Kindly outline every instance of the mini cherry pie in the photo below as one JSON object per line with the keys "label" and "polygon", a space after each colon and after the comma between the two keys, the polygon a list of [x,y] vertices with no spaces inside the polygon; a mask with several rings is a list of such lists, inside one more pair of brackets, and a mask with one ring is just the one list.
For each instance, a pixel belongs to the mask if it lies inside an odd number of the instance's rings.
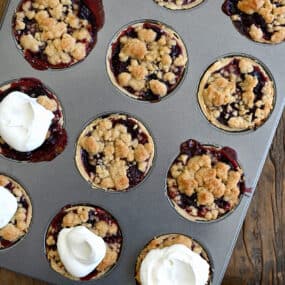
{"label": "mini cherry pie", "polygon": [[218,60],[209,67],[203,76],[199,84],[198,97],[199,103],[202,110],[207,119],[213,124],[218,127],[225,130],[234,132],[255,129],[259,127],[267,120],[273,109],[275,100],[275,86],[272,77],[265,67],[258,60],[244,56],[238,56],[229,56]]}
{"label": "mini cherry pie", "polygon": [[79,137],[76,150],[76,160],[77,166],[82,176],[95,188],[99,188],[112,191],[125,191],[139,184],[146,176],[151,168],[154,156],[154,142],[148,131],[143,124],[133,117],[125,114],[108,114],[96,119],[85,128]]}
{"label": "mini cherry pie", "polygon": [[203,145],[191,139],[181,144],[180,153],[171,165],[167,175],[167,193],[170,200],[177,212],[188,220],[197,221],[206,221],[215,220],[234,210],[239,203],[243,193],[247,191],[245,187],[244,174],[237,161],[237,156],[235,151],[228,147],[216,147],[207,145]]}
{"label": "mini cherry pie", "polygon": [[96,44],[97,36],[97,32],[102,28],[104,21],[104,14],[102,0],[22,0],[17,9],[13,21],[13,30],[16,41],[26,60],[35,68],[41,70],[50,68],[55,69],[60,69],[68,67],[80,61],[84,60]]}
{"label": "mini cherry pie", "polygon": [[133,24],[119,32],[108,51],[107,58],[107,70],[113,84],[117,87],[124,93],[133,98],[144,101],[155,102],[159,101],[173,91],[181,81],[185,72],[187,61],[187,53],[184,44],[177,33],[162,23],[151,21],[146,21]]}

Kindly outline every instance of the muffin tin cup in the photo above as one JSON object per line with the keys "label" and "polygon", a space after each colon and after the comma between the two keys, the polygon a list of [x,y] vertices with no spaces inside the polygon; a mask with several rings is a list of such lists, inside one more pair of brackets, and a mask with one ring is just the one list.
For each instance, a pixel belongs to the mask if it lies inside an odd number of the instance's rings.
{"label": "muffin tin cup", "polygon": [[[113,36],[109,44],[108,45],[105,62],[107,75],[112,86],[118,90],[122,94],[135,101],[136,102],[149,104],[150,103],[159,103],[174,95],[178,92],[180,88],[183,84],[185,78],[188,73],[189,65],[189,54],[188,49],[185,43],[180,35],[176,31],[173,27],[160,21],[152,19],[140,19],[128,23],[121,27]],[[112,53],[112,45],[117,41],[121,34],[123,32],[129,27],[135,26],[146,22],[152,23],[156,25],[161,25],[165,27],[169,31],[173,32],[183,45],[183,49],[186,55],[187,59],[182,76],[172,91],[164,96],[160,98],[156,101],[152,101],[144,100],[138,98],[129,92],[117,83],[117,80],[113,73],[111,69],[110,60]]]}
{"label": "muffin tin cup", "polygon": [[[232,209],[225,214],[216,219],[210,220],[206,220],[201,219],[197,220],[193,219],[185,213],[184,212],[179,206],[172,201],[168,194],[167,179],[167,175],[173,163],[180,154],[180,151],[179,154],[174,158],[169,167],[166,175],[165,190],[165,195],[171,207],[176,213],[178,215],[184,220],[185,220],[192,223],[205,224],[210,224],[217,223],[224,220],[225,219],[235,212],[235,211],[240,205],[243,199],[244,200],[246,196],[247,198],[246,192],[242,193],[242,191],[239,196],[239,201],[237,205]],[[202,143],[201,142],[202,146],[211,147],[215,148],[220,149],[223,147],[228,147],[210,143]],[[239,160],[236,160],[239,166],[239,168],[243,170],[243,168]],[[246,178],[246,174],[247,173],[243,173],[244,177],[245,178]],[[245,179],[244,178],[245,184],[246,187],[246,179]]]}
{"label": "muffin tin cup", "polygon": [[[256,131],[261,128],[267,123],[270,118],[272,113],[273,113],[275,106],[277,94],[277,90],[275,80],[272,73],[271,72],[267,66],[261,61],[257,58],[251,55],[244,53],[236,53],[232,52],[234,53],[228,53],[221,56],[215,58],[212,63],[207,66],[205,70],[201,76],[198,84],[196,93],[197,103],[199,107],[200,112],[202,115],[208,122],[211,126],[219,130],[228,134],[233,134],[248,133]],[[246,57],[254,61],[263,68],[266,73],[271,81],[272,81],[274,93],[272,108],[269,115],[268,116],[263,123],[256,128],[241,130],[233,130],[229,127],[226,126],[222,127],[224,125],[219,126],[211,122],[207,117],[201,105],[205,105],[204,104],[200,99],[199,97],[200,85],[203,78],[209,69],[211,67],[218,61],[225,58],[235,57],[236,56]]]}
{"label": "muffin tin cup", "polygon": [[[148,125],[142,120],[137,116],[127,112],[115,111],[106,111],[108,112],[101,113],[94,117],[90,119],[86,122],[78,135],[74,146],[75,150],[74,155],[74,161],[77,171],[83,180],[88,183],[91,187],[92,192],[93,191],[97,191],[98,190],[109,193],[127,193],[136,189],[144,183],[148,178],[151,174],[152,171],[155,166],[156,158],[156,141]],[[83,175],[78,167],[77,158],[78,146],[78,142],[80,137],[89,125],[96,120],[101,118],[105,116],[111,115],[113,114],[117,114],[126,115],[134,118],[135,119],[145,127],[149,134],[152,139],[154,147],[154,151],[152,159],[152,163],[143,179],[136,185],[125,190],[119,191],[120,190],[104,189],[91,184],[92,183],[85,173]]]}
{"label": "muffin tin cup", "polygon": [[[173,235],[181,235],[191,239],[191,240],[195,242],[200,246],[201,246],[202,250],[206,253],[210,267],[210,277],[208,282],[207,285],[212,285],[213,280],[213,276],[215,271],[213,264],[213,259],[208,248],[206,247],[200,242],[196,239],[189,235],[182,234],[177,232],[174,232],[170,233],[162,233],[158,235],[157,235],[147,242],[140,250],[137,255],[137,259],[134,268],[135,268],[134,272],[134,276],[136,276],[136,269],[138,265],[138,258],[142,252],[154,239],[159,238],[164,236]],[[136,279],[135,281],[136,285],[141,285]]]}
{"label": "muffin tin cup", "polygon": [[[62,129],[66,130],[66,120],[65,111],[61,101],[59,98],[57,93],[44,82],[36,77],[23,77],[19,78],[16,78],[5,81],[3,82],[4,83],[0,82],[0,88],[4,86],[12,83],[15,81],[22,80],[20,79],[30,78],[38,80],[42,83],[45,88],[55,96],[57,101],[59,104],[60,110],[62,114]],[[34,164],[45,163],[49,163],[50,161],[31,162],[26,160],[20,161],[22,160],[18,160],[11,158],[7,157],[0,153],[0,157],[1,157],[6,160],[13,162],[15,162],[21,164]],[[67,142],[63,151],[55,156],[51,161],[55,160],[57,157],[62,155],[66,148],[69,142],[68,136],[68,132],[67,134]],[[42,145],[39,147],[40,148]]]}
{"label": "muffin tin cup", "polygon": [[[239,36],[246,39],[254,44],[261,47],[262,46],[271,46],[273,47],[279,45],[283,43],[284,45],[284,40],[280,42],[261,42],[253,39],[245,33],[241,32],[238,27],[237,27],[235,22],[230,18],[232,17],[228,15],[223,11],[224,17],[225,15],[228,19],[228,24],[232,26],[233,30],[234,33],[235,31],[238,35]],[[226,1],[227,0],[223,0],[222,5],[224,5]],[[238,21],[237,25],[240,25],[240,22]],[[243,25],[240,26],[243,27]],[[264,21],[264,18],[263,19]]]}
{"label": "muffin tin cup", "polygon": [[[110,211],[105,209],[104,207],[95,205],[88,202],[76,202],[78,203],[67,204],[61,208],[56,212],[54,216],[49,219],[48,223],[45,228],[45,233],[43,237],[43,254],[46,262],[50,269],[63,280],[69,280],[69,282],[76,282],[76,284],[81,284],[79,283],[86,284],[90,283],[98,282],[98,280],[104,279],[112,273],[115,268],[120,265],[119,264],[121,259],[121,256],[124,250],[124,235],[121,227],[117,219]],[[97,278],[88,280],[73,280],[64,276],[58,272],[55,271],[51,266],[49,261],[47,257],[46,246],[46,238],[48,230],[52,222],[57,215],[66,207],[75,207],[78,206],[83,206],[94,207],[99,208],[111,215],[111,216],[119,227],[122,237],[121,247],[116,263],[105,273]]]}
{"label": "muffin tin cup", "polygon": [[0,255],[3,253],[5,253],[13,249],[14,250],[16,250],[15,247],[21,246],[22,241],[23,241],[27,238],[28,240],[31,231],[33,227],[33,220],[34,215],[33,202],[32,198],[30,194],[25,185],[20,180],[16,178],[12,175],[5,173],[1,172],[0,175],[6,176],[7,177],[13,180],[13,181],[21,186],[29,198],[31,206],[31,218],[27,231],[24,235],[11,245],[8,247],[3,248],[1,249],[0,247]]}
{"label": "muffin tin cup", "polygon": [[[41,69],[35,69],[40,72],[45,71],[57,71],[55,72],[65,71],[70,69],[84,62],[95,49],[96,47],[101,29],[105,26],[103,22],[103,27],[100,28],[95,36],[93,45],[90,50],[83,59],[76,62],[66,67],[54,67],[48,66],[47,68]],[[18,52],[24,60],[24,62],[30,66],[32,66],[30,62],[26,59],[24,55],[24,51],[21,46],[17,41],[14,34],[13,25],[16,13],[20,7],[22,2],[24,2],[24,0],[17,0],[18,2],[13,12],[13,16],[11,18],[11,26],[10,24],[11,30],[11,36],[14,43]],[[0,29],[1,27],[1,22],[0,24]],[[8,0],[6,1],[10,1],[12,0]],[[49,62],[48,65],[50,65]]]}

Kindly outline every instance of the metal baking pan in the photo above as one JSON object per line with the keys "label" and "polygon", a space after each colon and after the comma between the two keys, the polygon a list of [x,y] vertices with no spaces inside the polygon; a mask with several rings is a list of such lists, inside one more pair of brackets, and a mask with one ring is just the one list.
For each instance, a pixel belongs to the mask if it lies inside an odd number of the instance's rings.
{"label": "metal baking pan", "polygon": [[[124,236],[123,249],[119,262],[113,271],[105,277],[95,282],[91,281],[84,284],[135,284],[134,275],[134,268],[137,256],[144,245],[156,235],[177,232],[189,235],[200,242],[208,251],[214,266],[213,284],[220,284],[225,271],[253,194],[245,196],[235,211],[225,218],[217,222],[203,224],[190,222],[180,217],[172,208],[165,194],[166,176],[170,164],[178,153],[180,144],[188,138],[192,138],[204,143],[232,146],[238,153],[239,160],[245,171],[247,186],[254,190],[260,174],[285,103],[285,87],[284,83],[285,71],[280,60],[285,57],[284,43],[277,45],[265,45],[257,44],[240,35],[235,29],[230,20],[221,10],[222,1],[207,1],[192,10],[175,12],[160,7],[151,0],[122,0],[118,1],[104,0],[106,23],[99,33],[97,45],[85,61],[63,71],[48,71],[40,72],[32,68],[17,50],[11,31],[11,18],[19,0],[13,0],[10,5],[0,35],[0,82],[21,77],[37,77],[55,91],[62,103],[66,117],[66,126],[69,136],[69,143],[66,150],[53,161],[36,164],[19,163],[1,158],[0,171],[12,176],[25,186],[31,196],[33,204],[33,221],[29,232],[24,239],[12,248],[0,252],[0,266],[56,284],[78,284],[62,277],[50,268],[45,256],[44,239],[46,229],[53,216],[65,205],[86,202],[100,206],[111,212],[118,220]],[[177,31],[186,44],[189,57],[189,65],[184,81],[173,95],[158,103],[153,104],[136,101],[121,94],[111,83],[106,72],[105,59],[108,45],[116,32],[123,26],[132,21],[145,18],[157,20],[166,23]],[[150,129],[156,144],[156,159],[151,173],[143,183],[128,193],[115,194],[92,190],[79,174],[74,163],[75,145],[76,139],[86,122],[102,113],[112,111],[130,113],[141,119]],[[277,94],[275,107],[268,121],[256,131],[233,134],[224,132],[210,125],[199,109],[196,96],[199,80],[205,70],[216,58],[229,53],[244,53],[252,55],[262,61],[271,71],[276,82]]]}

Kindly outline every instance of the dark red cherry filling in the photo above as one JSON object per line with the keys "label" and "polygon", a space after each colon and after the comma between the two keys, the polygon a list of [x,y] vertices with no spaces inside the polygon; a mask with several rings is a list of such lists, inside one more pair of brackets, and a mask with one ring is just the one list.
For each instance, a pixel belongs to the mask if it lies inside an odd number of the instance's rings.
{"label": "dark red cherry filling", "polygon": [[[228,126],[228,120],[232,117],[234,112],[240,112],[239,108],[238,103],[242,101],[242,89],[241,85],[245,78],[245,74],[241,73],[239,66],[240,59],[234,58],[230,63],[218,70],[213,73],[213,75],[217,74],[221,74],[225,78],[230,80],[231,75],[235,75],[241,78],[241,81],[236,83],[236,87],[234,96],[236,97],[234,102],[227,104],[221,106],[222,110],[217,120],[224,125]],[[254,66],[253,72],[247,74],[258,78],[258,83],[254,88],[253,92],[255,96],[254,103],[262,99],[263,94],[262,90],[265,85],[269,80],[264,74],[264,73],[258,66]],[[256,119],[255,112],[257,108],[255,105],[251,108],[248,108],[247,114],[253,114],[252,120]],[[206,84],[205,87],[206,88],[210,85]],[[264,109],[261,106],[260,109]]]}
{"label": "dark red cherry filling", "polygon": [[[100,207],[96,207],[92,205],[85,204],[82,206],[93,207],[89,210],[88,217],[86,224],[91,224],[93,229],[96,223],[100,221],[104,221],[109,225],[116,224],[118,228],[117,235],[112,235],[108,234],[103,238],[105,242],[109,245],[116,244],[122,244],[123,237],[121,231],[117,222],[113,216]],[[69,208],[76,206],[72,205],[67,205],[55,216],[50,224],[49,229],[47,235],[52,235],[55,241],[57,241],[59,232],[61,231],[62,227],[63,218],[70,212]],[[80,278],[80,280],[85,281],[93,279],[99,272],[95,269],[85,277]],[[46,251],[50,250],[57,250],[57,245],[55,244],[50,246],[46,244]],[[76,213],[76,211],[74,208],[73,212]]]}
{"label": "dark red cherry filling", "polygon": [[[210,146],[201,144],[193,139],[190,139],[180,145],[180,154],[175,160],[174,163],[178,163],[180,155],[183,154],[187,155],[189,159],[195,156],[206,155],[212,156],[211,157],[212,166],[219,162],[223,162],[230,166],[230,170],[238,170],[239,166],[237,159],[237,154],[235,150],[229,147],[217,148]],[[205,217],[208,211],[207,207],[203,205],[198,205],[196,191],[193,195],[189,196],[183,193],[179,193],[172,191],[168,188],[168,195],[172,200],[178,195],[180,196],[180,200],[178,204],[180,207],[190,213],[191,211],[190,207],[192,206],[198,210],[198,217]],[[222,196],[220,199],[215,199],[215,203],[219,208],[223,209],[225,213],[229,212],[231,210],[231,206],[229,202],[224,200]],[[244,180],[244,176],[242,175],[239,185],[240,193],[239,197],[246,192],[250,192],[250,189],[246,188]],[[168,174],[168,178],[173,178],[169,170]]]}
{"label": "dark red cherry filling", "polygon": [[[92,39],[88,44],[85,39],[77,42],[83,42],[86,46],[86,56],[90,53],[97,41],[97,33],[104,26],[105,17],[102,0],[72,0],[73,5],[78,5],[78,16],[80,19],[87,20],[90,24],[88,30]],[[36,53],[29,50],[24,51],[24,55],[25,59],[30,63],[33,68],[40,70],[45,70],[49,68],[57,69],[61,69],[66,68],[74,64],[76,62],[73,60],[68,63],[63,63],[55,65],[48,62],[46,54],[44,52],[47,44],[43,44],[40,48],[39,52]],[[20,39],[22,35],[30,34],[35,35],[39,30],[38,24],[35,19],[30,20],[26,18],[24,20],[25,25],[25,29],[19,31],[15,29],[16,23],[16,16],[14,16],[13,21],[13,29],[15,38],[18,44],[20,44]],[[23,12],[23,4],[31,0],[22,0],[17,11],[18,12]],[[71,34],[76,30],[69,26],[68,27],[68,33]],[[67,10],[63,13],[67,16]]]}
{"label": "dark red cherry filling", "polygon": [[240,16],[240,20],[233,21],[234,26],[235,26],[240,33],[246,36],[251,39],[249,32],[251,25],[254,25],[261,29],[263,33],[263,38],[268,41],[271,39],[272,33],[268,31],[267,25],[265,21],[262,16],[257,13],[249,14],[243,13],[243,12],[239,10],[238,5],[239,0],[226,0],[222,6],[222,9],[225,14],[229,16],[238,15]]}
{"label": "dark red cherry filling", "polygon": [[[128,71],[128,67],[131,63],[130,57],[126,62],[122,62],[119,57],[122,47],[120,40],[121,37],[126,36],[132,38],[138,38],[138,35],[134,27],[130,26],[124,31],[120,35],[116,42],[112,43],[112,53],[111,57],[110,62],[111,69],[116,79],[120,73]],[[155,72],[148,74],[146,81],[157,80],[161,81],[166,85],[168,90],[167,94],[174,90],[182,78],[185,70],[183,67],[179,66],[180,67],[176,67],[176,71],[172,73],[174,73],[176,77],[177,82],[171,85],[168,81],[164,81],[158,78]],[[157,95],[152,92],[148,87],[146,90],[139,92],[138,99],[146,101],[155,102],[159,101],[161,98]],[[147,22],[143,24],[143,28],[147,29],[151,29],[157,33],[156,41],[158,41],[162,36],[166,34],[166,32],[162,30],[159,26],[153,23]],[[182,54],[182,49],[177,42],[176,46],[172,46],[170,55],[173,60]],[[126,87],[122,87],[132,94],[138,94],[132,87],[128,86]]]}
{"label": "dark red cherry filling", "polygon": [[[140,132],[140,128],[138,127],[137,122],[130,117],[127,117],[127,119],[112,119],[112,124],[113,129],[117,124],[123,125],[127,128],[127,132],[132,135],[132,139],[137,139],[140,144],[145,144],[149,142],[148,136],[144,132]],[[127,169],[127,174],[129,181],[129,188],[133,187],[140,183],[145,177],[145,173],[139,170],[138,167],[131,162],[129,162],[125,159],[127,165],[128,171]],[[99,165],[104,157],[104,152],[99,153],[94,156],[90,157],[87,151],[81,149],[82,162],[84,166],[86,172],[90,174],[95,172],[96,166],[90,163],[90,160],[96,160],[96,165]],[[102,119],[107,117],[110,115],[102,116]],[[86,136],[91,136],[91,132]],[[94,130],[96,127],[94,125]]]}
{"label": "dark red cherry filling", "polygon": [[51,99],[55,100],[58,104],[58,108],[54,113],[53,111],[54,117],[51,124],[49,129],[50,135],[39,148],[29,152],[20,152],[15,150],[5,143],[1,143],[1,154],[8,158],[15,160],[22,161],[34,162],[49,161],[53,159],[62,152],[65,148],[67,144],[67,134],[65,130],[60,122],[63,118],[62,112],[60,109],[58,100],[55,96],[40,80],[33,78],[21,78],[10,83],[6,83],[11,85],[8,89],[4,90],[5,91],[0,90],[0,102],[9,94],[14,91],[19,91],[24,93],[28,95],[33,98],[36,98],[42,95],[44,95]]}

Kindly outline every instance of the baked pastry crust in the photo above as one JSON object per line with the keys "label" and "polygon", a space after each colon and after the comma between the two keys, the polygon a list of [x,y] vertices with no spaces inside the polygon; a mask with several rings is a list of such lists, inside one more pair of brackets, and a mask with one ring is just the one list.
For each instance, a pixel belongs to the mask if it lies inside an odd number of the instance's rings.
{"label": "baked pastry crust", "polygon": [[111,80],[114,85],[127,95],[135,99],[152,102],[157,102],[172,92],[178,85],[181,81],[184,75],[188,60],[185,46],[180,37],[171,29],[162,23],[148,20],[142,22],[138,22],[129,26],[118,33],[109,48],[106,56],[107,71]]}
{"label": "baked pastry crust", "polygon": [[126,114],[108,114],[96,119],[85,128],[79,137],[76,148],[76,163],[79,171],[85,180],[89,182],[93,188],[98,188],[110,191],[126,191],[140,183],[146,176],[151,168],[154,156],[154,143],[152,138],[148,131],[143,124],[136,119]]}
{"label": "baked pastry crust", "polygon": [[[113,216],[105,210],[99,207],[87,204],[82,204],[80,205],[68,205],[61,209],[61,210],[52,220],[48,228],[45,239],[45,247],[46,255],[52,269],[67,278],[74,280],[79,280],[83,281],[99,279],[113,268],[116,264],[120,255],[122,247],[122,234],[119,225]],[[76,278],[68,273],[61,262],[57,248],[57,240],[60,229],[74,227],[76,226],[84,226],[96,234],[104,239],[107,249],[105,257],[99,265],[91,273],[84,277],[80,278]]]}
{"label": "baked pastry crust", "polygon": [[0,137],[0,154],[10,159],[21,161],[34,162],[50,161],[64,151],[67,143],[67,134],[64,128],[64,118],[61,104],[55,94],[39,80],[35,78],[20,78],[6,83],[0,87],[0,102],[10,93],[14,91],[19,91],[24,93],[33,98],[37,98],[37,102],[47,109],[53,112],[54,116],[45,141],[40,147],[30,152],[19,152],[13,149]]}
{"label": "baked pastry crust", "polygon": [[283,42],[285,39],[285,4],[283,0],[226,0],[222,7],[223,11],[230,17],[234,25],[240,33],[246,36],[250,39],[257,42],[271,44],[275,44]]}
{"label": "baked pastry crust", "polygon": [[182,234],[177,234],[171,233],[173,234],[167,234],[158,236],[153,238],[144,248],[140,253],[137,259],[136,265],[135,268],[135,278],[137,285],[141,285],[140,274],[140,268],[143,261],[145,257],[151,250],[156,249],[160,249],[171,246],[176,244],[180,244],[184,245],[193,251],[198,254],[205,260],[209,263],[210,267],[210,272],[208,282],[207,284],[211,284],[212,269],[211,266],[210,260],[207,253],[199,243],[190,237]]}
{"label": "baked pastry crust", "polygon": [[202,3],[205,0],[154,0],[158,5],[172,10],[178,10],[189,9],[194,7]]}
{"label": "baked pastry crust", "polygon": [[[19,5],[15,13],[13,20],[13,29],[15,38],[19,48],[23,53],[27,61],[36,69],[48,69],[46,68],[58,69],[65,68],[83,60],[88,55],[95,45],[98,30],[102,27],[104,18],[103,6],[101,0],[86,1],[74,0],[22,0]],[[93,5],[95,8],[93,12]]]}
{"label": "baked pastry crust", "polygon": [[208,221],[215,220],[234,210],[239,203],[243,193],[246,191],[243,172],[238,163],[236,153],[233,149],[226,147],[221,148],[207,145],[202,145],[198,142],[194,140],[188,140],[180,145],[180,153],[171,165],[167,175],[167,194],[176,211],[185,218],[192,221]]}
{"label": "baked pastry crust", "polygon": [[32,205],[29,197],[27,193],[24,189],[20,184],[10,177],[0,173],[0,186],[4,187],[10,191],[17,199],[18,206],[17,210],[15,214],[8,224],[4,227],[0,229],[0,250],[9,248],[14,245],[19,241],[26,235],[29,230],[32,218]]}
{"label": "baked pastry crust", "polygon": [[275,86],[272,78],[270,74],[261,63],[254,59],[244,56],[229,56],[218,60],[209,67],[202,77],[199,85],[198,94],[198,100],[203,113],[210,122],[217,127],[227,131],[236,132],[259,128],[269,117],[273,109],[275,101]]}

